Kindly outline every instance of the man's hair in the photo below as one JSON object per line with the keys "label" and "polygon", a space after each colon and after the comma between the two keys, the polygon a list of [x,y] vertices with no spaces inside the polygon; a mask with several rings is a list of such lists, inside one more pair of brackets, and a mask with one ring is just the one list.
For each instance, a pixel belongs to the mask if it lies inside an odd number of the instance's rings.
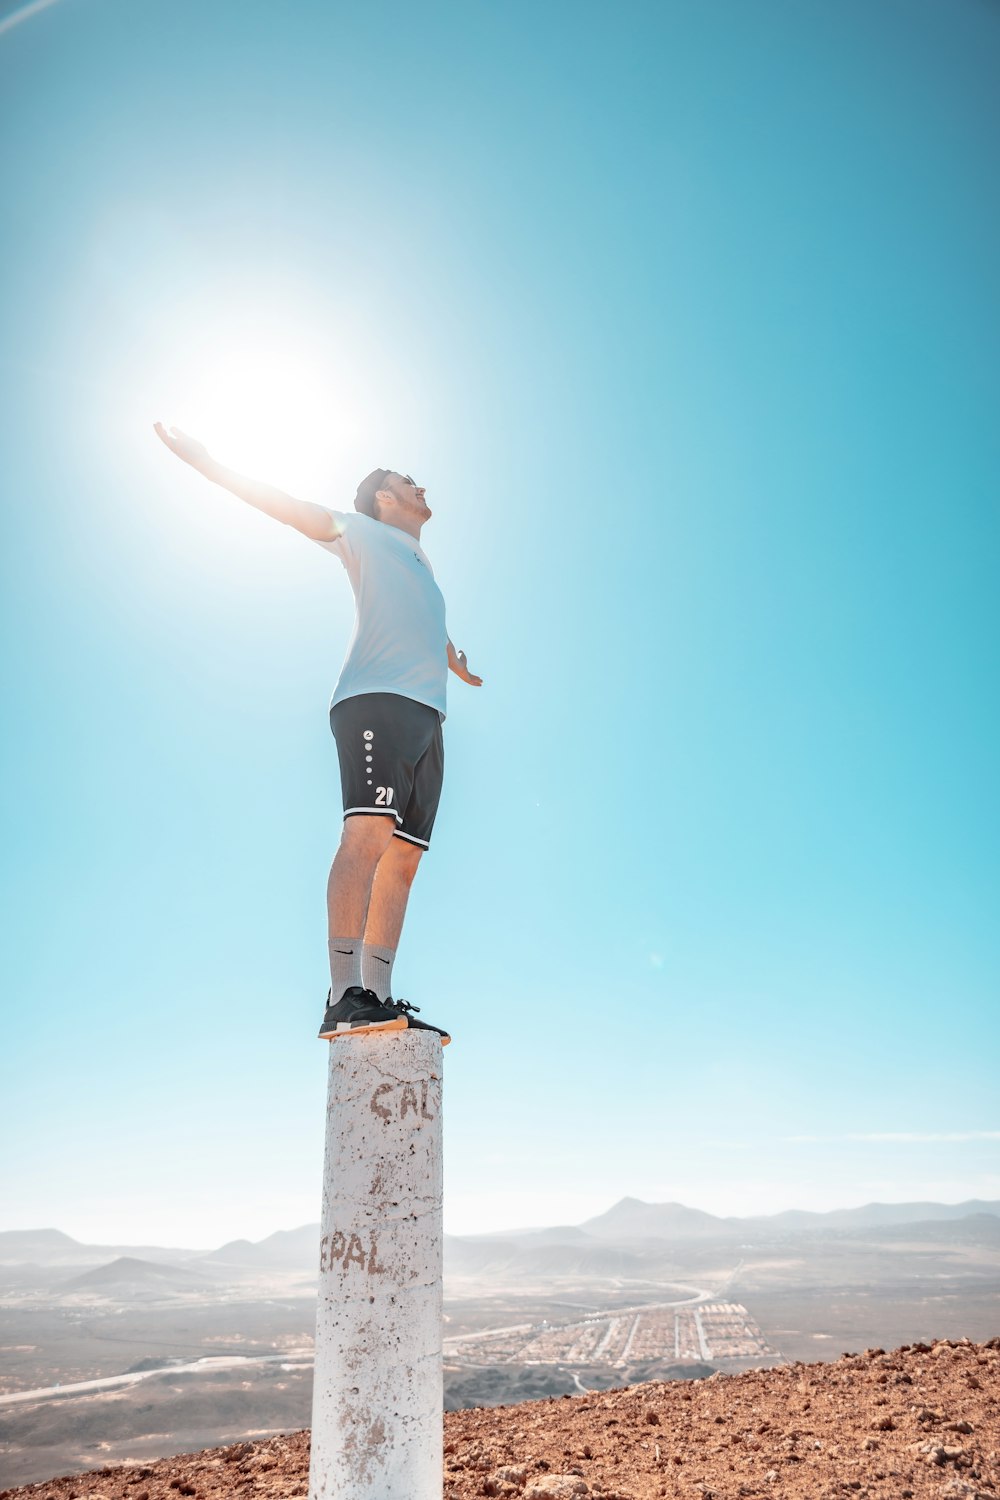
{"label": "man's hair", "polygon": [[380,468],[374,470],[359,484],[354,502],[355,510],[378,520],[376,495],[377,491],[387,487],[386,481],[395,471]]}

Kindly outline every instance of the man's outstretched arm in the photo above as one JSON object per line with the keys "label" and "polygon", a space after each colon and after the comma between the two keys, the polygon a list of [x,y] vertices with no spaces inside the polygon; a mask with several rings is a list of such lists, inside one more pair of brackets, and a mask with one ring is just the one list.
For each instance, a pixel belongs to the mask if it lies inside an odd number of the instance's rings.
{"label": "man's outstretched arm", "polygon": [[448,664],[450,669],[466,683],[475,686],[481,686],[483,682],[482,678],[470,672],[468,668],[466,654],[456,650],[449,638],[447,645]]}
{"label": "man's outstretched arm", "polygon": [[213,482],[227,489],[248,504],[316,541],[334,541],[342,530],[331,512],[316,504],[299,500],[271,486],[255,481],[228,469],[213,459],[203,444],[174,426],[168,431],[158,421],[153,428],[162,441],[174,454]]}

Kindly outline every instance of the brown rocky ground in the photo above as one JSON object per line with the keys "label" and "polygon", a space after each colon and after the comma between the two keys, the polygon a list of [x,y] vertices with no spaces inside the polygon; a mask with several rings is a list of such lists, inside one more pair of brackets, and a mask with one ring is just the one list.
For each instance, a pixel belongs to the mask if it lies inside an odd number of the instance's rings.
{"label": "brown rocky ground", "polygon": [[[514,1500],[659,1500],[727,1500],[758,1496],[775,1500],[852,1500],[854,1496],[920,1500],[930,1497],[1000,1500],[1000,1337],[983,1344],[947,1340],[842,1356],[838,1361],[712,1376],[708,1381],[655,1383],[583,1396],[450,1413],[445,1419],[445,1500],[499,1495]],[[273,1500],[307,1494],[308,1431],[139,1465],[130,1464],[1,1492],[2,1500],[176,1500],[180,1496],[209,1500],[228,1495],[244,1500]]]}

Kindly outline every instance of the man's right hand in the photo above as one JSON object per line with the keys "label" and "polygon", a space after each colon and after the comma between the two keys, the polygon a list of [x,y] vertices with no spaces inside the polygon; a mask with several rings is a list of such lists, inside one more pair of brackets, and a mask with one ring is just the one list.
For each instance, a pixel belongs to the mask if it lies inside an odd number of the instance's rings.
{"label": "man's right hand", "polygon": [[154,429],[160,439],[174,454],[213,482],[228,490],[246,503],[286,525],[292,526],[311,539],[322,542],[335,542],[343,529],[335,514],[326,508],[288,495],[272,486],[250,479],[227,468],[215,460],[201,442],[174,426],[168,432],[161,423],[155,422]]}
{"label": "man's right hand", "polygon": [[168,432],[160,422],[155,422],[154,430],[165,445],[179,458],[201,472],[205,472],[213,461],[206,447],[200,442],[173,425]]}

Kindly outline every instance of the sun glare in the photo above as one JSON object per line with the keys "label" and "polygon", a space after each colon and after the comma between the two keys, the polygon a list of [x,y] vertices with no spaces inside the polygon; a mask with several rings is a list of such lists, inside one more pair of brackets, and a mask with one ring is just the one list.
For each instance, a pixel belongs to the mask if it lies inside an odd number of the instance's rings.
{"label": "sun glare", "polygon": [[144,410],[143,425],[156,420],[178,427],[203,442],[222,464],[313,499],[373,465],[369,453],[383,451],[385,429],[396,430],[399,393],[388,386],[375,353],[381,342],[349,313],[333,313],[318,294],[297,300],[271,293],[263,280],[252,286],[232,286],[214,309],[190,302],[178,314],[167,304],[157,308],[145,347],[144,369],[130,368],[131,406],[140,397]]}
{"label": "sun glare", "polygon": [[[374,389],[378,376],[354,355],[348,329],[340,340],[328,329],[317,330],[297,308],[265,320],[258,309],[256,318],[234,316],[231,310],[210,320],[192,313],[172,324],[165,316],[147,346],[145,368],[131,366],[123,416],[148,445],[153,421],[176,427],[203,443],[221,464],[308,500],[332,504],[352,493],[358,475],[373,467],[368,453],[383,451],[379,435],[386,415]],[[145,454],[171,489],[179,545],[190,546],[190,528],[195,525],[202,543],[217,535],[222,551],[233,533],[229,507],[204,503],[205,496],[163,465],[163,455],[147,446]],[[255,528],[244,533],[244,544],[252,547]],[[190,489],[193,510],[186,510],[184,497]],[[270,545],[261,532],[261,548]]]}
{"label": "sun glare", "polygon": [[[221,549],[230,536],[231,512],[226,506],[200,503],[204,493],[163,465],[163,455],[148,446],[153,422],[180,429],[204,444],[220,464],[321,505],[349,503],[360,476],[396,452],[412,453],[422,431],[428,378],[415,382],[410,364],[385,357],[385,331],[357,308],[333,306],[319,287],[299,288],[295,298],[258,276],[251,284],[236,282],[213,296],[176,303],[167,295],[146,313],[141,340],[116,350],[105,376],[116,392],[114,420],[133,434],[130,441],[144,444],[145,459],[173,497],[170,513],[176,523],[178,546],[189,546],[192,525],[204,542],[217,531]],[[256,534],[253,527],[244,530],[245,540]]]}
{"label": "sun glare", "polygon": [[342,424],[357,415],[345,411],[345,394],[337,389],[330,373],[317,363],[280,348],[243,345],[199,361],[180,382],[176,401],[168,420],[201,439],[219,459],[233,467],[276,482],[308,478],[317,483],[328,466],[330,449]]}

